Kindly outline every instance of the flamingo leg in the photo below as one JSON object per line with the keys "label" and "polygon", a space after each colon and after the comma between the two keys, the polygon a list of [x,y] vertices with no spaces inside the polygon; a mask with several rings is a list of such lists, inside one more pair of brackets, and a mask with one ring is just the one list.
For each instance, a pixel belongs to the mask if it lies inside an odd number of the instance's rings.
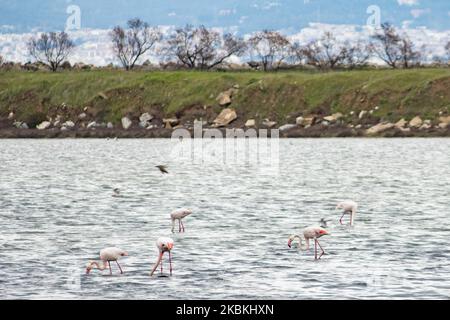
{"label": "flamingo leg", "polygon": [[317,260],[317,241],[315,238],[315,260]]}
{"label": "flamingo leg", "polygon": [[169,258],[170,270],[170,274],[172,277],[172,270],[173,272],[172,266],[172,262],[171,253],[169,250]]}
{"label": "flamingo leg", "polygon": [[161,275],[163,272],[163,259],[162,259],[164,254],[162,252],[160,264]]}
{"label": "flamingo leg", "polygon": [[109,260],[108,262],[110,273],[111,276],[112,274],[112,270],[111,265]]}
{"label": "flamingo leg", "polygon": [[322,251],[321,256],[320,254],[319,259],[321,259],[321,258],[325,253],[324,249],[323,249],[318,240],[316,240],[316,241],[318,245]]}
{"label": "flamingo leg", "polygon": [[182,224],[181,219],[177,220],[179,221],[179,233],[181,233],[182,229]]}
{"label": "flamingo leg", "polygon": [[343,224],[343,222],[342,221],[346,213],[345,211],[339,221],[342,226]]}
{"label": "flamingo leg", "polygon": [[185,228],[183,223],[181,219],[180,222],[181,220],[181,224],[183,232],[185,232]]}
{"label": "flamingo leg", "polygon": [[121,274],[123,274],[124,273],[120,265],[116,259],[116,263],[120,270]]}

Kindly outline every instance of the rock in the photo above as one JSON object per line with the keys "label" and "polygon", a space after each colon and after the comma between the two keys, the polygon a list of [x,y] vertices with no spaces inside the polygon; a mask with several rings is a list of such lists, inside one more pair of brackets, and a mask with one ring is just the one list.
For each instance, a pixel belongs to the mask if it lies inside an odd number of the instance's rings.
{"label": "rock", "polygon": [[77,117],[81,120],[83,120],[87,118],[87,114],[83,112],[84,113],[82,113]]}
{"label": "rock", "polygon": [[166,118],[168,119],[163,119],[163,121],[165,124],[165,128],[168,129],[172,129],[173,127],[178,125],[180,121],[178,120],[180,119],[174,118]]}
{"label": "rock", "polygon": [[91,129],[96,127],[99,125],[94,121],[92,122],[91,122],[87,125],[87,129]]}
{"label": "rock", "polygon": [[66,131],[69,129],[66,127],[61,127],[60,131],[61,130],[62,131]]}
{"label": "rock", "polygon": [[278,129],[282,132],[288,131],[293,129],[297,127],[297,125],[291,124],[287,124],[282,126]]}
{"label": "rock", "polygon": [[446,116],[448,117],[440,117],[439,120],[440,122],[439,127],[443,129],[445,129],[450,126],[450,116]]}
{"label": "rock", "polygon": [[300,117],[296,118],[296,124],[302,126],[304,122],[305,118],[304,120],[304,117]]}
{"label": "rock", "polygon": [[51,125],[51,122],[47,121],[45,121],[35,127],[39,130],[44,130],[48,129]]}
{"label": "rock", "polygon": [[7,119],[10,120],[12,120],[14,117],[15,116],[13,112],[10,112]]}
{"label": "rock", "polygon": [[312,126],[315,122],[315,117],[306,117],[303,122],[303,125],[306,126]]}
{"label": "rock", "polygon": [[123,117],[121,120],[122,125],[123,129],[128,130],[132,125],[132,121],[127,117]]}
{"label": "rock", "polygon": [[220,106],[226,106],[232,103],[232,98],[235,93],[237,93],[237,89],[239,88],[233,88],[221,93],[220,93],[216,99],[219,103]]}
{"label": "rock", "polygon": [[250,119],[245,123],[245,127],[255,127],[256,125],[256,121],[254,119]]}
{"label": "rock", "polygon": [[323,121],[320,123],[324,126],[329,126],[330,124],[330,122],[328,121]]}
{"label": "rock", "polygon": [[432,126],[430,123],[425,123],[418,129],[423,130],[427,130],[433,127]]}
{"label": "rock", "polygon": [[113,129],[114,127],[114,125],[110,122],[108,122],[106,126],[108,129]]}
{"label": "rock", "polygon": [[360,112],[359,117],[360,120],[364,118],[367,114],[367,112],[368,111],[364,110]]}
{"label": "rock", "polygon": [[152,121],[154,117],[148,113],[145,113],[141,115],[139,119],[141,123],[142,122],[148,122]]}
{"label": "rock", "polygon": [[19,129],[28,129],[28,125],[26,123],[18,121],[15,121],[13,124],[13,126]]}
{"label": "rock", "polygon": [[268,120],[270,119],[265,119],[267,120],[264,120],[262,124],[268,128],[272,128],[276,126],[277,124],[277,122],[273,121]]}
{"label": "rock", "polygon": [[355,129],[361,129],[362,127],[361,123],[360,125],[359,123],[356,127],[355,125]]}
{"label": "rock", "polygon": [[402,119],[398,121],[395,125],[395,127],[401,129],[401,128],[405,128],[408,123],[403,117]]}
{"label": "rock", "polygon": [[337,121],[344,116],[343,115],[342,113],[335,113],[335,114],[323,118],[324,120],[330,123],[333,123]]}
{"label": "rock", "polygon": [[422,119],[418,116],[416,116],[416,117],[412,119],[409,123],[409,126],[412,128],[417,128],[421,127],[423,123]]}
{"label": "rock", "polygon": [[354,110],[353,112],[352,110],[349,114],[352,116],[355,114]]}
{"label": "rock", "polygon": [[219,103],[220,106],[226,106],[232,103],[231,97],[232,96],[228,94],[224,92],[224,93],[219,94],[219,95],[216,99]]}
{"label": "rock", "polygon": [[383,122],[385,123],[380,123],[370,128],[365,132],[369,135],[371,135],[378,134],[393,128],[395,127],[395,125],[391,123],[389,123]]}
{"label": "rock", "polygon": [[237,114],[235,110],[233,109],[228,108],[223,110],[222,111],[219,115],[214,121],[215,126],[217,127],[221,127],[229,125],[232,122],[237,119]]}
{"label": "rock", "polygon": [[72,121],[67,121],[65,122],[64,122],[62,126],[69,129],[69,128],[73,128],[75,127],[75,123]]}

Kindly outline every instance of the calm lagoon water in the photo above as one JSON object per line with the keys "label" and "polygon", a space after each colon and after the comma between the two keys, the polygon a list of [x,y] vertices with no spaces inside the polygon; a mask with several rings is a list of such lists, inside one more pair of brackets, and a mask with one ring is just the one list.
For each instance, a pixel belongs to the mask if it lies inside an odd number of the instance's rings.
{"label": "calm lagoon water", "polygon": [[[5,299],[268,299],[340,299],[403,298],[450,299],[450,139],[307,139],[302,140],[280,140],[278,170],[263,170],[256,164],[224,164],[219,161],[194,162],[170,156],[171,144],[163,140],[0,140],[0,298]],[[312,252],[299,252],[287,247],[288,236],[318,222],[321,217],[331,219],[329,230],[332,235],[320,241],[327,253],[319,262],[314,261]],[[100,249],[115,245],[128,251],[131,255],[121,261],[126,275],[93,272],[90,276],[83,275],[87,261],[96,258]],[[174,277],[148,277],[156,255],[155,241],[160,236],[171,236],[175,239],[174,258]],[[339,212],[334,210],[337,201],[347,199],[358,201],[360,206],[354,228],[338,225]],[[185,220],[186,234],[170,234],[169,212],[178,207],[190,207],[195,213]],[[170,174],[164,176],[153,166],[168,163]],[[122,189],[122,197],[112,198],[112,188]]]}

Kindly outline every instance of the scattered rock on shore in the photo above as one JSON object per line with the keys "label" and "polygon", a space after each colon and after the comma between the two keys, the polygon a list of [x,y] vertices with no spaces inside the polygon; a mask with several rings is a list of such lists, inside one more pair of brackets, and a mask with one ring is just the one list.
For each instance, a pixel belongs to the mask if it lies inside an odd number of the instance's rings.
{"label": "scattered rock on shore", "polygon": [[217,98],[216,97],[216,101],[218,101],[220,106],[226,106],[232,103],[232,98],[237,89],[233,89],[235,88],[231,89],[230,89],[219,94]]}
{"label": "scattered rock on shore", "polygon": [[166,118],[168,119],[163,119],[163,121],[165,124],[165,128],[167,129],[171,129],[179,124],[179,119],[175,118]]}
{"label": "scattered rock on shore", "polygon": [[237,114],[235,110],[230,108],[229,108],[222,110],[222,111],[219,115],[214,121],[214,125],[217,127],[223,127],[228,125],[232,122],[237,119]]}
{"label": "scattered rock on shore", "polygon": [[412,119],[409,123],[409,126],[412,128],[420,128],[422,126],[423,122],[423,120],[418,116],[416,116],[416,117]]}
{"label": "scattered rock on shore", "polygon": [[343,115],[342,113],[335,113],[335,114],[323,118],[324,120],[330,123],[333,123],[337,121],[344,116]]}
{"label": "scattered rock on shore", "polygon": [[378,134],[391,129],[395,127],[395,125],[391,123],[385,122],[384,123],[380,123],[368,129],[366,132],[369,135],[373,135]]}
{"label": "scattered rock on shore", "polygon": [[127,117],[123,117],[121,120],[122,125],[123,129],[128,130],[132,125],[132,121]]}
{"label": "scattered rock on shore", "polygon": [[269,120],[270,119],[265,119],[267,120],[264,120],[262,124],[268,128],[270,129],[271,128],[275,127],[277,124],[277,122]]}
{"label": "scattered rock on shore", "polygon": [[441,129],[445,129],[450,126],[450,116],[446,116],[448,117],[440,117],[439,119],[440,123],[439,126]]}
{"label": "scattered rock on shore", "polygon": [[35,127],[39,130],[44,130],[48,129],[51,125],[51,122],[47,121],[45,121]]}
{"label": "scattered rock on shore", "polygon": [[245,127],[250,127],[248,128],[252,127],[255,127],[256,125],[256,121],[254,119],[250,119],[245,123]]}
{"label": "scattered rock on shore", "polygon": [[396,123],[395,122],[395,127],[399,129],[405,128],[407,126],[408,122],[403,118],[400,120]]}
{"label": "scattered rock on shore", "polygon": [[293,129],[297,127],[297,125],[291,124],[287,124],[282,126],[278,129],[282,132],[288,131]]}

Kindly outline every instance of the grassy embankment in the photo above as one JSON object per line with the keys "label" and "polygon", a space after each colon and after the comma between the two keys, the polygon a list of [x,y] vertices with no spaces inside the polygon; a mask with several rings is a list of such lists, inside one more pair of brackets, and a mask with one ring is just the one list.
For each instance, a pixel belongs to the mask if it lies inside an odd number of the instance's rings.
{"label": "grassy embankment", "polygon": [[379,108],[373,115],[374,120],[396,121],[403,117],[408,120],[417,115],[425,119],[436,120],[440,112],[450,112],[450,69],[420,69],[416,70],[377,70],[323,73],[300,72],[262,73],[258,72],[231,72],[227,73],[213,72],[132,72],[99,70],[93,71],[70,71],[58,73],[33,72],[0,72],[0,118],[6,118],[10,110],[14,110],[17,119],[32,121],[34,116],[39,118],[52,113],[52,109],[65,103],[75,116],[87,105],[96,119],[118,123],[123,115],[137,116],[143,112],[157,109],[165,117],[172,116],[187,108],[209,106],[217,113],[221,109],[216,100],[219,93],[238,84],[240,88],[231,105],[238,113],[240,122],[252,118],[258,121],[267,118],[277,121],[281,126],[299,115],[318,114],[327,115],[337,112],[345,114],[350,123],[353,119],[349,115],[349,111],[354,111],[356,121],[359,111]]}

